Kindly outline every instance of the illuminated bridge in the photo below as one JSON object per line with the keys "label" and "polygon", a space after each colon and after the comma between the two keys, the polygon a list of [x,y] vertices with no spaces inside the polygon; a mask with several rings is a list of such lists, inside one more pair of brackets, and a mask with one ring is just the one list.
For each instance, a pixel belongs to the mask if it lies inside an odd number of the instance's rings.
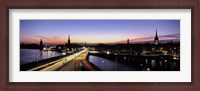
{"label": "illuminated bridge", "polygon": [[[95,65],[91,65],[88,61],[86,61],[87,54],[88,56],[89,49],[85,48],[85,49],[81,51],[67,56],[62,58],[57,59],[47,63],[39,65],[40,66],[31,67],[33,68],[28,69],[28,71],[75,71],[84,70],[82,69],[87,70],[93,70],[91,71],[99,70],[93,66]],[[31,65],[30,63],[29,65]]]}

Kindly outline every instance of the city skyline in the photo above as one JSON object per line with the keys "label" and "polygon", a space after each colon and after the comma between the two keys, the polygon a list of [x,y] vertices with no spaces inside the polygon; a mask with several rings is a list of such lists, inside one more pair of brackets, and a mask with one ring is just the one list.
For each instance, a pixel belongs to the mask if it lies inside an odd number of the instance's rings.
{"label": "city skyline", "polygon": [[72,43],[83,43],[87,42],[87,44],[109,43],[126,43],[127,39],[129,39],[130,43],[141,42],[146,42],[153,41],[153,39],[155,35],[156,29],[157,29],[159,40],[163,41],[168,40],[179,41],[180,39],[180,21],[178,20],[20,20],[20,43],[39,43],[40,39],[43,39],[44,43],[47,44],[62,44],[67,43],[68,37],[69,33],[70,34],[70,38]]}

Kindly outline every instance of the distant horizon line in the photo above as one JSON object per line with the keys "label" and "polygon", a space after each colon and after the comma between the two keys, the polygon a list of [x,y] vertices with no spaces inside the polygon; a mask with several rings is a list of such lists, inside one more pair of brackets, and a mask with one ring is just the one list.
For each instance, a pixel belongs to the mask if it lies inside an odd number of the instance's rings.
{"label": "distant horizon line", "polygon": [[[103,44],[110,45],[123,44],[127,44],[127,42],[122,42],[124,43],[86,43],[86,45],[94,45]],[[129,42],[129,44],[144,44],[148,43],[153,44],[154,41],[153,40],[151,41],[145,41],[141,42],[143,41],[139,42]],[[174,43],[180,43],[180,40],[160,40],[159,39],[160,43],[170,43],[172,41]],[[53,44],[49,43],[44,44],[46,43],[43,44],[45,45],[63,45],[67,44],[67,42],[65,43],[55,44],[51,43]],[[74,44],[85,45],[85,43],[72,42],[71,44]],[[20,45],[23,44],[39,44],[39,42],[37,43],[20,43]]]}
{"label": "distant horizon line", "polygon": [[[86,44],[91,44],[92,45],[104,43],[102,44],[126,44],[128,39],[129,39],[129,43],[150,43],[154,41],[154,36],[150,36],[148,37],[135,38],[133,39],[134,38],[130,39],[129,38],[122,40],[120,40],[112,42],[94,42],[96,43],[92,42],[87,42],[87,41],[83,42],[73,42],[73,40],[71,40],[72,44],[85,44],[85,43],[86,42]],[[158,36],[159,38],[159,42],[162,43],[166,43],[172,41],[170,40],[175,41],[179,41],[180,43],[180,33],[176,33],[174,34],[162,35]],[[60,45],[67,44],[68,42],[68,41],[60,43],[46,43],[43,41],[43,43],[49,45]],[[39,39],[38,38],[38,42],[29,43],[21,42],[19,43],[22,44],[39,44],[39,42],[41,39],[43,40],[43,39],[43,38]],[[166,37],[170,37],[171,38],[166,38]],[[45,40],[45,37],[44,39]]]}

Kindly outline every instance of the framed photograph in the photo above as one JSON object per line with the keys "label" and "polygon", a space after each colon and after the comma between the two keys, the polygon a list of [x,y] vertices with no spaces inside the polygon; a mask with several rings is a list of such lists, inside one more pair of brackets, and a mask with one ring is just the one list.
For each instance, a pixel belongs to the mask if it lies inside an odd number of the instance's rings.
{"label": "framed photograph", "polygon": [[92,1],[88,0],[84,1],[74,1],[70,0],[66,1],[11,1],[1,1],[1,57],[1,80],[2,90],[24,90],[28,89],[37,90],[120,90],[129,90],[136,91],[140,90],[157,91],[163,90],[180,91],[199,91],[199,59],[199,12],[199,5],[198,0],[172,1],[154,1],[150,0],[138,1],[120,1]]}

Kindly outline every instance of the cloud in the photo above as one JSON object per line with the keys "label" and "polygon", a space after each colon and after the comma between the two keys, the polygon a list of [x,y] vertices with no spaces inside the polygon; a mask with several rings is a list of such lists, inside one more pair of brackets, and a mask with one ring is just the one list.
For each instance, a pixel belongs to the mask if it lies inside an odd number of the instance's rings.
{"label": "cloud", "polygon": [[33,36],[39,39],[42,39],[44,43],[52,44],[56,42],[51,38],[43,36],[41,36],[35,35],[37,36]]}
{"label": "cloud", "polygon": [[58,36],[54,36],[53,39],[58,39]]}
{"label": "cloud", "polygon": [[49,37],[36,35],[37,36],[33,36],[36,38],[41,39],[45,42],[43,43],[52,44],[61,44],[65,42],[64,39],[66,38],[58,36],[53,36]]}
{"label": "cloud", "polygon": [[[179,40],[180,38],[180,33],[176,34],[172,34],[166,35],[157,36],[159,37],[159,40]],[[145,37],[141,38],[129,39],[129,41],[133,43],[136,42],[142,42],[149,41],[153,41],[155,36],[150,36],[152,37]],[[126,40],[120,40],[122,41],[113,42],[116,43],[125,43],[128,41]]]}
{"label": "cloud", "polygon": [[31,43],[29,44],[35,43],[39,43],[40,40],[33,38],[21,38],[20,41],[20,43]]}
{"label": "cloud", "polygon": [[52,39],[44,36],[39,36],[38,35],[34,36],[34,37],[46,40],[51,41],[52,41]]}
{"label": "cloud", "polygon": [[162,38],[164,37],[175,38],[180,38],[180,34],[172,34],[170,35],[166,35],[158,36]]}

